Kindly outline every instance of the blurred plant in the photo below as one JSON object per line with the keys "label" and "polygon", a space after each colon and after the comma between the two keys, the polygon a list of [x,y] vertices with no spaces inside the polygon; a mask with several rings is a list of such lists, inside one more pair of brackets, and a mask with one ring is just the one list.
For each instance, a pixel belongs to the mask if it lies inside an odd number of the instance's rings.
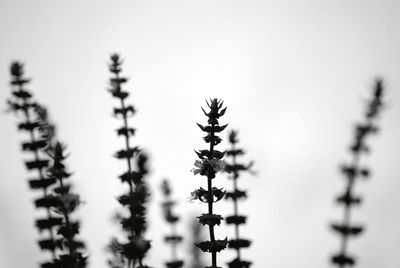
{"label": "blurred plant", "polygon": [[[43,196],[34,201],[37,208],[46,208],[46,218],[36,220],[36,225],[40,232],[44,230],[48,230],[50,238],[39,240],[39,245],[42,250],[50,251],[52,255],[52,260],[41,264],[41,268],[83,268],[86,264],[86,258],[78,251],[84,247],[83,243],[75,240],[75,235],[79,233],[79,223],[71,221],[70,215],[79,204],[79,196],[75,194],[70,193],[70,186],[63,181],[71,174],[66,172],[64,164],[61,162],[64,160],[63,149],[61,144],[55,142],[55,128],[49,119],[47,110],[36,102],[32,100],[32,94],[23,86],[30,81],[23,77],[23,65],[17,62],[13,62],[10,69],[12,78],[11,84],[17,88],[12,92],[15,99],[8,100],[9,108],[11,111],[23,113],[24,121],[18,125],[19,130],[29,132],[30,137],[30,141],[22,143],[22,150],[34,153],[34,160],[26,162],[28,170],[37,170],[40,178],[30,180],[29,182],[31,189],[41,189]],[[60,215],[53,217],[53,213]],[[58,255],[59,250],[62,252]]]}
{"label": "blurred plant", "polygon": [[[114,238],[108,248],[114,254],[114,259],[109,261],[110,267],[122,267],[126,265],[128,267],[149,267],[143,264],[143,260],[150,247],[150,242],[143,237],[146,229],[146,209],[145,205],[149,196],[149,190],[143,179],[148,172],[147,167],[147,155],[138,152],[140,151],[138,147],[131,147],[130,143],[130,139],[135,133],[135,129],[128,126],[128,116],[132,115],[136,112],[132,105],[126,105],[125,100],[130,94],[122,89],[122,85],[127,82],[127,78],[120,76],[122,69],[122,61],[118,54],[112,54],[110,60],[109,69],[113,76],[110,80],[111,89],[109,90],[114,98],[118,99],[120,103],[120,107],[114,109],[114,116],[121,116],[124,125],[116,131],[118,136],[123,136],[125,143],[125,148],[119,151],[115,155],[116,158],[126,161],[127,165],[127,171],[119,176],[120,181],[129,185],[129,191],[118,198],[120,204],[129,210],[129,217],[122,217],[120,222],[124,231],[127,233],[127,242],[121,243]],[[132,160],[136,157],[137,168],[135,172],[132,165]]]}
{"label": "blurred plant", "polygon": [[175,215],[172,211],[173,206],[175,205],[175,201],[171,200],[171,189],[168,180],[164,179],[161,186],[162,190],[165,200],[162,204],[163,211],[164,215],[164,219],[170,224],[171,228],[171,234],[166,236],[165,237],[165,242],[171,244],[171,260],[165,263],[167,268],[178,268],[182,267],[184,263],[182,260],[178,260],[177,255],[177,245],[182,242],[182,236],[176,234],[176,225],[179,220],[179,216]]}
{"label": "blurred plant", "polygon": [[367,108],[362,122],[356,124],[355,128],[354,139],[349,149],[351,154],[351,163],[341,165],[340,167],[341,173],[345,176],[347,183],[343,194],[342,194],[335,200],[338,204],[344,207],[344,213],[342,223],[335,223],[331,224],[332,229],[340,235],[341,239],[341,245],[339,253],[334,255],[331,259],[331,262],[339,267],[353,266],[356,262],[355,257],[348,255],[348,241],[350,237],[360,235],[365,228],[361,225],[351,224],[351,210],[356,205],[360,205],[361,201],[361,198],[353,193],[356,181],[356,179],[370,177],[370,169],[360,164],[362,155],[370,152],[370,149],[366,142],[367,137],[378,132],[378,128],[376,122],[384,105],[382,100],[384,91],[382,81],[383,80],[377,79],[370,99],[367,104]]}
{"label": "blurred plant", "polygon": [[53,208],[54,211],[62,217],[62,222],[59,224],[57,232],[61,237],[61,238],[57,240],[59,246],[63,251],[54,261],[53,265],[49,265],[48,268],[81,268],[86,267],[87,257],[84,257],[82,251],[84,250],[85,246],[83,242],[76,239],[76,237],[79,233],[79,229],[80,225],[78,221],[72,219],[72,214],[81,203],[79,195],[72,192],[71,189],[72,188],[71,184],[66,181],[71,175],[66,169],[64,162],[66,157],[64,152],[65,148],[60,142],[56,142],[54,146],[48,151],[53,161],[51,166],[49,169],[49,178],[53,178],[59,183],[53,190],[55,195],[48,195],[47,205]]}
{"label": "blurred plant", "polygon": [[[18,125],[18,130],[29,133],[29,140],[22,143],[22,150],[33,154],[33,160],[25,162],[26,166],[29,171],[36,170],[38,177],[30,180],[29,181],[30,188],[35,191],[41,191],[42,196],[34,201],[36,207],[46,211],[46,216],[36,220],[36,226],[41,234],[46,229],[48,236],[38,241],[41,250],[50,252],[53,259],[56,257],[57,245],[55,238],[54,227],[62,223],[62,218],[53,216],[49,202],[51,203],[51,199],[49,196],[49,188],[56,183],[55,178],[45,176],[45,174],[50,162],[48,155],[44,153],[48,145],[48,139],[45,134],[45,130],[50,130],[43,127],[42,122],[47,113],[43,107],[33,100],[33,96],[25,86],[31,80],[24,77],[23,63],[18,62],[13,62],[10,68],[12,92],[12,98],[8,99],[9,110],[19,115],[22,115],[23,119]],[[51,262],[45,262],[40,267],[47,267]]]}
{"label": "blurred plant", "polygon": [[197,245],[199,243],[203,240],[204,240],[200,223],[196,220],[195,220],[191,222],[191,227],[190,225],[191,230],[192,236],[191,235],[192,246],[190,249],[190,253],[191,259],[189,265],[190,268],[204,268],[204,263],[201,255],[201,251]]}
{"label": "blurred plant", "polygon": [[245,153],[242,149],[235,147],[238,142],[237,133],[234,129],[229,134],[229,140],[231,147],[226,153],[227,157],[230,157],[231,162],[226,164],[225,170],[231,174],[230,178],[233,180],[233,192],[227,192],[225,196],[226,199],[232,199],[234,207],[234,215],[226,217],[226,223],[235,225],[235,238],[229,240],[228,247],[236,250],[236,258],[232,261],[228,263],[229,267],[234,268],[247,268],[251,266],[251,262],[247,261],[241,259],[241,248],[245,248],[250,246],[251,242],[250,240],[240,238],[239,229],[239,225],[246,223],[246,216],[240,215],[238,213],[238,200],[247,198],[246,192],[238,189],[237,185],[237,181],[240,176],[241,172],[252,172],[251,169],[253,162],[251,162],[248,164],[242,164],[237,162],[237,156],[241,156]]}
{"label": "blurred plant", "polygon": [[213,203],[220,201],[226,193],[220,188],[213,187],[212,181],[215,177],[216,173],[223,170],[225,165],[222,160],[224,153],[214,149],[222,140],[216,133],[223,131],[228,125],[219,126],[218,119],[225,114],[226,108],[222,109],[223,101],[219,101],[216,99],[210,99],[210,102],[206,101],[210,110],[208,113],[202,108],[203,112],[208,118],[208,125],[204,126],[197,123],[201,130],[208,134],[203,138],[205,142],[210,144],[208,149],[195,151],[200,160],[196,160],[194,164],[195,168],[192,170],[195,175],[199,174],[207,178],[207,190],[201,187],[194,192],[194,196],[202,202],[208,204],[208,213],[198,217],[199,221],[202,225],[209,225],[209,230],[210,240],[196,244],[202,251],[211,253],[211,265],[207,268],[217,268],[217,253],[226,248],[227,242],[227,238],[220,240],[215,239],[214,226],[220,224],[223,217],[220,215],[213,213]]}

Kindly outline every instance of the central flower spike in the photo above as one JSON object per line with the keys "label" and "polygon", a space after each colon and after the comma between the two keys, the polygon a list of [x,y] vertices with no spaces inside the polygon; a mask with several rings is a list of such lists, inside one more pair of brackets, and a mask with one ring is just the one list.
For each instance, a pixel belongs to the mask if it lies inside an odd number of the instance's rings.
{"label": "central flower spike", "polygon": [[212,181],[216,176],[217,173],[225,169],[225,164],[223,160],[225,152],[218,151],[214,148],[223,140],[216,134],[223,131],[228,126],[226,125],[219,126],[219,118],[225,114],[227,108],[223,108],[223,101],[215,99],[211,99],[205,102],[210,110],[207,112],[202,108],[204,114],[208,117],[207,121],[208,125],[204,126],[198,123],[197,124],[202,131],[207,135],[203,137],[204,141],[209,144],[209,149],[195,151],[199,159],[195,161],[192,171],[195,175],[199,174],[207,178],[207,190],[201,187],[194,192],[194,196],[202,202],[208,204],[208,213],[202,215],[197,217],[202,225],[208,225],[209,228],[210,240],[201,242],[196,244],[202,251],[211,253],[211,261],[212,265],[206,268],[218,268],[217,263],[217,253],[226,248],[227,242],[227,238],[221,240],[215,239],[214,229],[215,225],[219,225],[224,218],[220,215],[213,213],[213,203],[220,201],[226,192],[221,189],[212,186]]}

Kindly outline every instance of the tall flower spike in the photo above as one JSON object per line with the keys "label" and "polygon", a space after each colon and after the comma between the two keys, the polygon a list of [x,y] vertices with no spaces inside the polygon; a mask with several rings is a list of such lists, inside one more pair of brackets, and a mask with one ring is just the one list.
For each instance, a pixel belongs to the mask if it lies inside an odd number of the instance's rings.
{"label": "tall flower spike", "polygon": [[[36,226],[41,234],[46,230],[47,236],[42,237],[38,242],[41,250],[50,252],[52,258],[56,258],[57,246],[55,238],[54,228],[61,222],[61,218],[54,216],[50,208],[52,201],[48,194],[51,186],[56,182],[54,178],[49,178],[45,176],[46,169],[49,167],[50,160],[45,151],[49,142],[46,137],[42,135],[42,127],[41,122],[43,114],[39,111],[44,111],[44,108],[34,101],[32,93],[25,87],[30,80],[24,77],[23,65],[18,62],[13,62],[10,67],[12,93],[12,97],[7,102],[10,110],[18,115],[22,115],[23,119],[18,125],[18,130],[28,133],[30,139],[22,143],[22,150],[32,155],[33,159],[24,163],[29,171],[37,171],[37,177],[33,179],[29,180],[29,185],[32,190],[41,192],[41,197],[35,199],[35,206],[39,209],[43,209],[46,213],[44,217],[36,220]],[[45,262],[40,267],[45,267],[51,263]]]}
{"label": "tall flower spike", "polygon": [[58,241],[60,247],[63,251],[54,261],[53,265],[47,267],[74,268],[82,268],[86,267],[87,259],[83,254],[85,246],[83,242],[75,238],[79,233],[79,229],[80,225],[78,221],[72,219],[72,214],[80,204],[80,196],[71,191],[71,184],[67,182],[71,174],[68,172],[64,163],[66,157],[64,152],[65,148],[57,141],[54,146],[50,148],[49,153],[53,161],[52,165],[49,169],[49,177],[54,178],[57,182],[57,186],[53,189],[55,194],[49,196],[53,201],[52,207],[54,211],[62,217],[62,221],[59,225],[57,233],[62,237]]}
{"label": "tall flower spike", "polygon": [[208,113],[202,108],[203,112],[208,118],[208,125],[204,126],[197,123],[200,129],[207,134],[203,138],[205,142],[209,144],[209,148],[204,150],[196,151],[196,153],[199,159],[195,161],[195,168],[193,169],[194,175],[199,174],[207,178],[207,190],[200,188],[195,191],[197,198],[202,202],[208,204],[208,213],[202,215],[198,217],[199,221],[202,225],[208,225],[209,229],[210,240],[196,244],[202,251],[211,253],[211,266],[207,266],[207,268],[218,268],[217,263],[217,253],[226,248],[227,242],[227,238],[221,240],[215,239],[214,229],[215,225],[219,225],[223,219],[221,215],[215,214],[213,212],[213,203],[220,201],[224,195],[224,190],[212,186],[212,180],[216,177],[216,173],[223,170],[225,165],[222,160],[224,153],[216,150],[215,148],[222,140],[217,134],[225,129],[227,125],[220,126],[218,119],[225,114],[226,108],[222,108],[223,102],[216,99],[211,99],[207,104],[210,110]]}
{"label": "tall flower spike", "polygon": [[236,146],[238,142],[237,133],[234,129],[229,134],[229,141],[231,148],[227,150],[226,154],[230,159],[230,163],[227,163],[225,170],[232,175],[229,177],[233,180],[233,192],[227,192],[225,196],[226,199],[232,199],[234,207],[234,215],[226,217],[226,223],[231,224],[235,226],[235,238],[229,240],[228,245],[229,248],[236,250],[236,258],[232,261],[228,263],[230,268],[246,268],[250,267],[251,262],[242,260],[241,255],[241,249],[249,247],[251,243],[251,241],[247,239],[240,238],[239,230],[239,226],[246,223],[246,216],[239,215],[238,208],[238,201],[247,197],[245,191],[238,189],[237,182],[242,172],[252,172],[251,168],[253,165],[253,161],[248,164],[242,164],[237,162],[237,157],[242,155],[246,152]]}
{"label": "tall flower spike", "polygon": [[171,260],[165,263],[167,268],[179,268],[183,266],[184,262],[178,259],[177,254],[177,245],[181,243],[183,238],[179,235],[177,235],[176,230],[176,225],[179,220],[179,216],[175,215],[172,210],[175,203],[171,198],[171,189],[168,180],[164,179],[161,186],[161,189],[164,196],[165,200],[162,204],[162,207],[165,221],[171,226],[171,234],[164,237],[166,243],[171,244]]}
{"label": "tall flower spike", "polygon": [[331,224],[331,228],[340,236],[341,240],[340,251],[331,257],[331,262],[340,268],[348,267],[355,265],[356,259],[348,253],[348,242],[350,238],[360,235],[364,231],[364,226],[360,224],[351,224],[351,212],[353,207],[361,203],[361,198],[353,193],[357,179],[362,178],[367,178],[370,174],[370,170],[361,164],[361,157],[370,151],[366,141],[370,135],[377,133],[378,129],[376,122],[384,105],[382,100],[383,94],[383,87],[382,82],[379,78],[375,83],[371,98],[368,102],[366,111],[362,122],[356,124],[354,139],[349,149],[352,159],[350,163],[341,165],[340,170],[347,182],[343,193],[336,198],[336,202],[344,208],[344,215],[341,223],[335,223]]}
{"label": "tall flower spike", "polygon": [[[129,216],[121,218],[121,223],[122,227],[127,236],[126,242],[120,243],[114,238],[109,248],[118,259],[109,262],[110,267],[118,267],[116,263],[119,265],[127,265],[128,268],[133,267],[148,267],[143,264],[143,260],[150,246],[150,242],[143,238],[146,227],[146,212],[145,203],[147,202],[149,194],[148,188],[143,179],[147,173],[147,156],[139,151],[139,147],[131,147],[131,142],[130,138],[135,135],[135,129],[129,126],[127,118],[135,113],[135,108],[131,105],[126,105],[125,100],[130,94],[121,87],[129,80],[121,75],[122,69],[122,61],[118,54],[112,54],[110,60],[109,69],[113,76],[110,79],[110,92],[114,98],[118,99],[120,106],[114,109],[114,116],[122,118],[123,126],[117,129],[117,135],[123,137],[124,141],[124,148],[115,153],[115,157],[127,163],[127,171],[118,177],[122,183],[126,183],[129,187],[128,192],[120,196],[118,200],[121,205],[129,211]],[[136,157],[136,169],[135,171],[132,163]]]}

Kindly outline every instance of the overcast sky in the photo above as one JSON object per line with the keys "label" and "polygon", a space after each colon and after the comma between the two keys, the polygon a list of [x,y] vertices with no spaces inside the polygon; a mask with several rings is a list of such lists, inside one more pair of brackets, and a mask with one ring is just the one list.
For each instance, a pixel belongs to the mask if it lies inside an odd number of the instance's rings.
{"label": "overcast sky", "polygon": [[[202,134],[194,122],[206,123],[200,108],[206,98],[215,97],[224,99],[228,109],[221,121],[239,129],[241,144],[248,152],[246,160],[255,159],[258,178],[244,177],[238,183],[249,192],[249,198],[239,209],[250,218],[241,234],[255,242],[243,255],[254,262],[254,267],[311,268],[331,267],[328,262],[329,256],[339,249],[339,239],[328,228],[329,221],[341,218],[341,210],[333,204],[333,198],[344,188],[344,180],[337,171],[337,165],[348,158],[347,147],[352,138],[352,126],[361,116],[375,76],[382,75],[387,91],[387,108],[380,119],[381,133],[369,141],[374,152],[363,161],[373,169],[373,179],[358,184],[355,190],[365,197],[365,202],[354,214],[355,221],[367,224],[367,233],[350,242],[350,251],[359,257],[359,268],[400,268],[400,197],[398,193],[400,188],[400,106],[400,2],[396,0],[346,0],[239,1],[233,0],[103,1],[0,0],[0,109],[5,110],[5,102],[10,93],[8,68],[11,61],[17,59],[25,63],[27,76],[34,78],[30,86],[38,100],[48,105],[51,116],[58,126],[60,138],[70,147],[69,168],[75,172],[72,180],[85,203],[77,214],[82,223],[81,233],[90,250],[90,267],[104,268],[107,256],[103,251],[110,237],[119,233],[119,227],[110,220],[119,206],[115,199],[125,188],[116,177],[126,168],[111,156],[122,147],[123,141],[116,137],[114,129],[120,126],[120,121],[112,117],[112,109],[116,103],[106,90],[109,75],[106,63],[111,52],[119,52],[125,60],[123,73],[131,78],[126,88],[132,92],[129,101],[137,107],[138,113],[129,122],[139,130],[133,141],[151,154],[151,176],[147,179],[153,187],[149,214],[150,224],[147,236],[154,243],[146,262],[153,267],[162,267],[162,262],[169,257],[169,251],[162,242],[162,235],[169,231],[161,217],[159,185],[163,177],[171,178],[182,218],[180,230],[185,234],[192,217],[206,211],[206,205],[185,202],[190,193],[196,187],[205,186],[205,179],[191,174],[195,156],[193,149],[203,149]],[[33,225],[38,213],[33,207],[32,200],[37,195],[28,190],[28,175],[21,160],[28,158],[20,153],[20,142],[27,137],[16,131],[16,118],[9,114],[0,114],[0,157],[2,165],[0,172],[0,267],[37,267],[36,263],[46,258],[36,247],[37,232]],[[225,215],[232,211],[232,205],[219,203],[214,211]],[[221,175],[214,181],[217,186],[230,188],[230,181]],[[233,234],[232,227],[217,227],[220,238]],[[221,253],[221,263],[234,257],[230,251]],[[188,256],[182,246],[180,256]]]}

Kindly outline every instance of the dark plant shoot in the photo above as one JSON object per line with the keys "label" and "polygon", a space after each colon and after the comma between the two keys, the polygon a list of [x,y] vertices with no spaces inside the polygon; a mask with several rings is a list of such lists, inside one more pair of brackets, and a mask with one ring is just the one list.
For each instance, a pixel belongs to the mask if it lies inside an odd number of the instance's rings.
{"label": "dark plant shoot", "polygon": [[209,252],[211,255],[211,266],[206,266],[209,268],[218,268],[217,263],[217,253],[226,248],[227,242],[227,238],[222,240],[216,239],[214,229],[215,225],[219,225],[224,218],[218,214],[214,214],[213,208],[213,204],[219,201],[223,198],[225,193],[222,188],[214,187],[212,183],[215,178],[217,173],[224,170],[225,163],[222,160],[224,153],[215,149],[215,148],[222,140],[217,134],[225,129],[227,125],[219,126],[219,118],[225,114],[227,107],[223,108],[223,101],[215,99],[211,99],[207,104],[208,108],[210,109],[208,113],[202,108],[204,113],[208,119],[207,121],[208,125],[204,126],[198,123],[197,124],[202,131],[207,135],[203,137],[204,141],[209,144],[209,148],[203,150],[195,151],[199,159],[195,161],[193,171],[195,175],[198,174],[207,178],[207,190],[201,187],[195,190],[194,194],[197,199],[208,205],[208,212],[198,217],[199,221],[202,225],[208,225],[209,229],[209,241],[204,241],[197,244],[198,247],[204,252]]}
{"label": "dark plant shoot", "polygon": [[85,247],[84,243],[76,238],[79,233],[80,223],[72,218],[72,213],[77,209],[81,202],[79,195],[72,192],[72,185],[68,181],[71,173],[67,171],[64,162],[66,158],[65,151],[65,147],[60,142],[56,142],[54,146],[49,153],[53,162],[49,170],[49,177],[56,179],[57,185],[53,190],[55,194],[48,196],[48,205],[50,205],[57,214],[61,216],[62,220],[57,229],[57,233],[62,237],[57,240],[60,248],[63,252],[56,258],[54,260],[53,266],[48,267],[82,268],[86,267],[87,257],[82,254]]}
{"label": "dark plant shoot", "polygon": [[233,203],[234,215],[226,217],[226,223],[230,225],[234,225],[235,231],[235,235],[234,239],[229,239],[228,247],[236,251],[236,258],[228,263],[229,267],[234,268],[246,268],[250,267],[251,262],[242,259],[241,254],[241,249],[249,247],[251,243],[250,240],[241,238],[240,239],[239,226],[246,223],[246,216],[240,215],[238,207],[238,201],[246,198],[247,196],[246,191],[238,189],[238,180],[242,172],[252,172],[251,169],[253,162],[246,164],[238,162],[237,157],[244,155],[245,151],[242,149],[237,147],[238,139],[238,135],[237,131],[233,130],[229,133],[229,137],[230,149],[226,153],[226,157],[229,158],[230,162],[227,161],[225,170],[229,173],[233,183],[233,190],[225,194],[225,199],[231,199]]}
{"label": "dark plant shoot", "polygon": [[[56,234],[54,228],[61,223],[62,219],[55,216],[48,204],[50,202],[49,197],[49,188],[56,183],[55,178],[46,176],[46,171],[50,164],[50,160],[48,156],[45,152],[48,145],[47,138],[41,134],[43,129],[41,122],[46,113],[44,107],[33,100],[33,94],[25,86],[31,81],[24,76],[24,71],[23,64],[19,62],[13,62],[10,67],[12,92],[12,96],[8,101],[9,110],[23,117],[22,121],[18,123],[18,130],[27,133],[29,138],[22,143],[22,150],[30,154],[33,159],[25,162],[26,168],[30,171],[35,171],[37,177],[29,180],[29,185],[32,190],[41,192],[41,196],[33,200],[37,209],[45,210],[46,216],[36,220],[36,226],[43,237],[38,242],[39,246],[41,250],[50,252],[52,259],[56,258],[57,248]],[[47,261],[40,266],[45,267],[51,263],[51,261]],[[47,234],[45,237],[43,233]]]}
{"label": "dark plant shoot", "polygon": [[[123,138],[124,142],[124,148],[116,152],[115,157],[126,162],[127,167],[125,172],[119,176],[119,179],[128,186],[128,192],[118,197],[119,203],[130,212],[128,217],[122,217],[120,223],[126,235],[126,241],[121,243],[117,239],[113,239],[109,247],[114,256],[114,260],[109,262],[110,267],[142,267],[149,267],[143,264],[143,260],[150,247],[150,242],[144,238],[144,233],[146,229],[146,209],[145,205],[149,196],[149,190],[143,179],[148,172],[147,165],[147,157],[144,153],[140,153],[138,146],[131,147],[131,138],[135,133],[135,129],[129,126],[127,118],[135,113],[135,108],[131,105],[126,105],[126,99],[130,94],[121,87],[129,80],[121,75],[122,67],[122,60],[118,54],[113,54],[110,58],[109,69],[112,75],[110,82],[111,87],[109,90],[113,97],[117,99],[120,107],[114,108],[114,115],[122,119],[122,126],[117,129],[117,135]],[[133,161],[136,158],[136,170],[134,170]]]}
{"label": "dark plant shoot", "polygon": [[38,198],[34,200],[35,206],[46,210],[47,214],[47,218],[41,218],[36,220],[36,226],[40,232],[47,230],[49,234],[49,238],[40,240],[39,245],[42,250],[52,252],[52,259],[40,265],[43,268],[82,268],[86,266],[86,257],[83,256],[80,250],[84,248],[83,242],[76,240],[75,237],[79,232],[79,223],[71,219],[71,213],[76,209],[80,202],[79,195],[73,194],[70,190],[72,186],[65,181],[70,175],[66,170],[63,162],[65,158],[61,144],[55,141],[55,126],[51,123],[46,109],[33,100],[33,95],[23,86],[30,81],[23,77],[23,65],[15,61],[11,66],[11,73],[12,79],[11,84],[17,88],[13,93],[14,99],[8,100],[9,107],[12,111],[22,113],[25,120],[18,125],[19,130],[28,132],[30,137],[30,141],[22,143],[22,150],[32,152],[35,160],[26,162],[26,165],[29,170],[38,170],[38,178],[29,181],[30,188],[34,190],[42,190],[42,197]]}
{"label": "dark plant shoot", "polygon": [[170,244],[171,248],[171,260],[165,263],[167,268],[178,268],[183,267],[184,261],[178,259],[177,252],[177,247],[183,240],[182,236],[177,234],[177,224],[180,218],[173,212],[173,208],[176,202],[172,200],[171,196],[172,194],[170,185],[167,179],[164,179],[161,186],[161,189],[164,196],[164,202],[162,203],[162,207],[165,221],[170,225],[171,230],[170,234],[164,237],[166,243]]}
{"label": "dark plant shoot", "polygon": [[343,218],[341,223],[333,223],[331,226],[334,232],[338,233],[341,239],[340,251],[331,258],[331,262],[340,268],[352,266],[356,264],[356,258],[348,253],[348,242],[351,237],[359,236],[364,231],[364,226],[360,224],[353,224],[351,221],[351,213],[353,207],[361,204],[361,197],[354,193],[355,183],[360,179],[370,177],[371,171],[361,163],[362,156],[370,152],[370,148],[366,142],[368,137],[377,133],[379,129],[376,122],[384,105],[382,100],[384,91],[382,80],[377,79],[370,99],[367,103],[367,108],[363,120],[355,125],[354,139],[349,148],[351,156],[351,162],[341,165],[340,170],[347,182],[344,191],[336,200],[337,204],[343,207],[344,211]]}

